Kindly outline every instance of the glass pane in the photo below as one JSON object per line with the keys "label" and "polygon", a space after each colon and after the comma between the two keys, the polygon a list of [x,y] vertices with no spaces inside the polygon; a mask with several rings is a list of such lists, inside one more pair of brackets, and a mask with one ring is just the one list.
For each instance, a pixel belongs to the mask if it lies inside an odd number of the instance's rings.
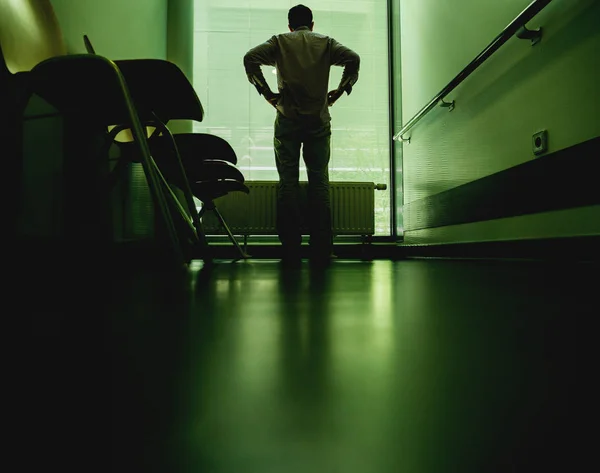
{"label": "glass pane", "polygon": [[[402,77],[401,58],[400,54],[401,50],[400,9],[401,0],[392,0],[390,3],[390,15],[394,20],[390,23],[391,27],[391,48],[392,86],[393,95],[392,99],[392,103],[394,115],[394,121],[393,126],[394,134],[402,128],[403,119],[402,110]],[[394,148],[395,170],[395,186],[394,193],[396,197],[396,207],[395,211],[396,223],[396,233],[400,240],[403,238],[403,194],[403,145],[401,141],[393,141]]]}
{"label": "glass pane", "polygon": [[[194,55],[194,85],[207,113],[202,123],[195,123],[194,131],[212,133],[227,139],[238,155],[239,166],[247,180],[278,180],[274,161],[273,136],[274,111],[247,81],[242,60],[248,50],[277,34],[287,32],[287,11],[298,2],[264,0],[195,0]],[[344,0],[340,1],[322,1],[312,7],[316,31],[332,37],[361,55],[361,67],[359,79],[350,97],[345,96],[330,109],[332,117],[332,156],[330,166],[331,181],[362,181],[386,184],[389,190],[375,192],[375,219],[376,235],[385,236],[390,235],[390,141],[389,112],[387,1]],[[331,69],[330,90],[338,86],[343,70],[339,66]],[[274,68],[264,67],[263,72],[273,91],[277,90]],[[301,168],[301,179],[305,180],[305,169]]]}

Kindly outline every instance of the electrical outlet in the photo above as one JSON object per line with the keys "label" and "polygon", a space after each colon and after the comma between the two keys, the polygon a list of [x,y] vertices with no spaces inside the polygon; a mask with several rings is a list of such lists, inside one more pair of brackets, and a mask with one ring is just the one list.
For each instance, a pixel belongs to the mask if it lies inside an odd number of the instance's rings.
{"label": "electrical outlet", "polygon": [[532,150],[535,155],[540,155],[546,152],[548,148],[548,134],[546,129],[536,133],[532,137]]}

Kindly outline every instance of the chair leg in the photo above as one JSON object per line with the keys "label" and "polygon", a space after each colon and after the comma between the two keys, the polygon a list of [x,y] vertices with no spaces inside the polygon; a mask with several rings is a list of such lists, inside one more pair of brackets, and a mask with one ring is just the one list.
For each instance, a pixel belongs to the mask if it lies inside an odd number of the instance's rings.
{"label": "chair leg", "polygon": [[181,242],[174,223],[173,217],[170,211],[167,199],[162,191],[162,187],[159,178],[157,177],[150,161],[151,157],[142,157],[141,161],[151,194],[154,202],[163,218],[163,222],[165,226],[174,251],[177,263],[183,265],[187,264],[187,259],[185,258]]}
{"label": "chair leg", "polygon": [[217,208],[213,204],[212,209],[223,227],[228,234],[229,238],[235,246],[243,259],[247,259],[251,257],[249,256],[239,244],[232,233],[221,214],[220,213]]}
{"label": "chair leg", "polygon": [[[199,244],[203,261],[208,264],[212,263],[212,259],[211,250],[208,244],[200,219],[204,209],[201,209],[201,213],[199,214],[195,206],[191,209],[191,215],[188,215],[177,197],[174,193],[169,184],[160,171],[160,170],[157,166],[156,171],[163,185],[165,193],[169,197],[171,202],[175,209],[175,213],[184,221],[185,227],[194,243]],[[198,222],[197,225],[193,225],[194,220]]]}
{"label": "chair leg", "polygon": [[115,63],[106,59],[106,63],[114,72],[119,84],[127,109],[131,124],[132,134],[139,148],[143,168],[153,200],[158,209],[159,213],[162,217],[174,253],[175,263],[178,267],[187,266],[187,260],[184,255],[182,247],[164,193],[161,192],[161,188],[159,180],[154,171],[151,155],[145,130],[142,125],[132,100],[125,80],[121,72]]}
{"label": "chair leg", "polygon": [[152,162],[155,167],[155,171],[166,195],[167,195],[175,210],[180,216],[183,221],[185,221],[195,242],[199,242],[199,236],[195,230],[195,228],[192,223],[194,219],[194,214],[189,215],[183,207],[167,181],[154,161],[152,157]]}
{"label": "chair leg", "polygon": [[162,216],[165,227],[175,255],[176,265],[181,266],[187,264],[187,259],[184,254],[180,239],[176,229],[170,209],[159,178],[156,173],[156,168],[151,156],[145,137],[141,130],[141,123],[138,130],[134,123],[132,129],[134,138],[140,148],[141,159],[140,159],[154,203],[157,205],[159,213]]}
{"label": "chair leg", "polygon": [[189,181],[187,177],[175,139],[169,128],[157,116],[153,111],[153,114],[156,120],[156,130],[160,130],[160,132],[166,134],[169,138],[173,147],[174,152],[183,187],[182,190],[183,191],[187,206],[197,233],[197,240],[200,244],[204,254],[209,253],[208,244],[199,215],[196,208]]}
{"label": "chair leg", "polygon": [[189,181],[182,162],[175,138],[169,128],[162,122],[158,118],[154,112],[153,114],[157,121],[158,128],[169,137],[174,150],[177,163],[178,171],[182,180],[183,190],[188,208],[193,220],[199,234],[202,233],[202,227],[197,213],[195,210],[195,204]]}

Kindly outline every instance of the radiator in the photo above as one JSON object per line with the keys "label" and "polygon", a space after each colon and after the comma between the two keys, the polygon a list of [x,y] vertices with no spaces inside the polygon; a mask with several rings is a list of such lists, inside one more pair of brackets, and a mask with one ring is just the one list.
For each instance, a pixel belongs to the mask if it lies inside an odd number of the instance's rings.
{"label": "radiator", "polygon": [[[276,226],[276,202],[278,183],[274,181],[245,181],[251,193],[234,192],[216,200],[215,204],[234,235],[277,235]],[[334,235],[354,235],[369,236],[374,234],[374,190],[385,190],[387,185],[368,182],[330,182],[330,189],[332,216],[332,223]],[[204,231],[208,235],[221,235],[226,233],[212,212],[207,212],[202,219]],[[300,182],[303,234],[308,234],[308,228],[306,224],[308,208],[306,194],[307,182]]]}

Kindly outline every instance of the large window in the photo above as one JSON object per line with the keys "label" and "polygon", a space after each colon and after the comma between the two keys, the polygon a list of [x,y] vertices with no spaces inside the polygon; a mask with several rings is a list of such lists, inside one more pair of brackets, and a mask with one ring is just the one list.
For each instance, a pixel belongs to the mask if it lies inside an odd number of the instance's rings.
{"label": "large window", "polygon": [[[265,0],[196,0],[194,17],[194,86],[203,104],[206,114],[204,121],[194,125],[194,131],[212,133],[227,139],[238,155],[239,165],[247,180],[277,180],[273,148],[273,125],[275,112],[247,81],[243,65],[243,56],[251,48],[265,41],[273,35],[287,31],[287,11],[299,1]],[[330,111],[332,116],[332,156],[330,166],[331,181],[363,181],[388,184],[388,191],[376,191],[376,235],[385,236],[390,235],[390,152],[387,1],[382,0],[321,0],[308,5],[313,11],[316,32],[331,36],[361,55],[361,66],[359,80],[350,96],[344,95]],[[343,68],[333,66],[330,79],[330,90],[338,86]],[[273,90],[277,89],[274,68],[263,67],[263,71]],[[301,179],[306,179],[305,171],[301,167]]]}

